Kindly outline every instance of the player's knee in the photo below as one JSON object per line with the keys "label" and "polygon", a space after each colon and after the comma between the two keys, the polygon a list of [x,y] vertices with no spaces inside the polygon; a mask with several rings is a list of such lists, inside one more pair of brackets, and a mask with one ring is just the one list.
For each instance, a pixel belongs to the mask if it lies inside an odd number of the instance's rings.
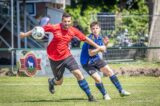
{"label": "player's knee", "polygon": [[80,80],[84,79],[84,78],[80,70],[76,70],[74,71],[73,72],[74,76],[78,79],[76,80]]}
{"label": "player's knee", "polygon": [[106,67],[102,69],[103,74],[106,76],[110,76],[114,75],[114,73],[112,69]]}
{"label": "player's knee", "polygon": [[111,70],[109,71],[108,72],[108,76],[113,76],[114,74],[115,73]]}
{"label": "player's knee", "polygon": [[91,75],[93,79],[94,79],[96,83],[101,83],[101,78],[99,74],[97,73],[95,73]]}
{"label": "player's knee", "polygon": [[94,77],[95,82],[97,83],[101,83],[101,78],[99,77]]}
{"label": "player's knee", "polygon": [[113,72],[109,71],[105,72],[104,71],[104,76],[112,76],[113,74]]}
{"label": "player's knee", "polygon": [[75,77],[77,78],[77,80],[80,80],[84,79],[83,75],[78,73],[78,75],[77,73]]}

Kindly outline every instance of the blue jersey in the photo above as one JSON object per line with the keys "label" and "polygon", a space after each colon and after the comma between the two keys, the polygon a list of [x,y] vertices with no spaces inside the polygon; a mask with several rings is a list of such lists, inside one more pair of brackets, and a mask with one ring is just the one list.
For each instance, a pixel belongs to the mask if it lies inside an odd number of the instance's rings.
{"label": "blue jersey", "polygon": [[[80,61],[81,65],[85,65],[89,63],[89,64],[94,62],[96,60],[100,59],[100,56],[97,54],[93,56],[89,56],[88,50],[90,49],[94,49],[96,48],[92,46],[87,43],[84,43],[82,47],[82,49],[80,57]],[[91,35],[87,36],[97,44],[101,46],[103,45],[103,42],[102,37],[99,36],[97,39],[93,34],[89,34]]]}

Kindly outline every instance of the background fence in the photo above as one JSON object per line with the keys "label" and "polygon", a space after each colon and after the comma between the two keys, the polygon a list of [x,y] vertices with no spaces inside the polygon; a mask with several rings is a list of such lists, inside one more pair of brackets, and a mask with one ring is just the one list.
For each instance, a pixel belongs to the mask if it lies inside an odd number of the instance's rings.
{"label": "background fence", "polygon": [[[110,63],[116,63],[120,61],[122,62],[135,61],[139,60],[148,61],[150,57],[155,57],[151,59],[153,60],[151,61],[159,61],[160,55],[160,43],[158,39],[160,38],[160,30],[158,30],[158,28],[160,29],[159,21],[160,17],[159,15],[152,16],[148,15],[124,15],[120,14],[116,15],[109,13],[99,13],[101,14],[92,15],[91,20],[91,22],[96,20],[100,22],[102,28],[101,32],[102,36],[107,36],[110,40],[107,51],[103,54],[104,60],[108,61]],[[16,50],[26,50],[30,48],[23,49],[25,48],[5,48],[1,47],[0,50],[0,66],[3,67],[8,67],[8,64],[13,69],[13,67],[17,67],[16,60],[17,62],[16,57],[17,53]],[[45,37],[44,41],[35,41],[37,42],[41,42],[39,43],[44,46],[41,47],[46,47],[47,41]],[[152,21],[150,20],[152,20],[156,21],[154,25],[154,29],[151,30],[150,27]],[[12,60],[12,57],[11,52],[15,53],[14,54],[14,60]],[[38,48],[34,48],[29,49],[32,51],[33,50],[37,50]],[[45,50],[45,48],[40,48],[38,49],[41,50]],[[11,65],[11,61],[14,61],[14,64]],[[157,17],[156,20],[152,17]],[[0,42],[1,44],[2,42],[2,38]],[[80,48],[79,51],[76,47],[76,49],[80,52]],[[33,44],[29,42],[28,40],[28,43]],[[152,35],[150,35],[151,33],[152,31]],[[16,43],[16,39],[14,42]],[[75,48],[71,49],[75,50]],[[14,69],[18,69],[16,68],[14,68]]]}

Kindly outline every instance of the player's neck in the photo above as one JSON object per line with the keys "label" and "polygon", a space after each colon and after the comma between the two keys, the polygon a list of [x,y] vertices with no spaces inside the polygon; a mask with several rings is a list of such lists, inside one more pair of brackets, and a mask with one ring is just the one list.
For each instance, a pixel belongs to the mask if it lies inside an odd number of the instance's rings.
{"label": "player's neck", "polygon": [[97,38],[100,36],[98,34],[94,34],[92,33],[96,39]]}

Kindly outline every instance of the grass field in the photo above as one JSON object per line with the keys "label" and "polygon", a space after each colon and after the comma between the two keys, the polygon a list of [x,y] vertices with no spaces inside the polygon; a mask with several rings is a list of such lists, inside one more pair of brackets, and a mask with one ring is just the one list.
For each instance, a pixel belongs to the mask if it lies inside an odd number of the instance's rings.
{"label": "grass field", "polygon": [[56,89],[56,93],[53,95],[48,92],[48,88],[47,77],[35,77],[31,78],[27,77],[0,77],[0,106],[160,106],[160,78],[158,77],[126,77],[124,76],[119,78],[124,88],[132,93],[132,95],[127,97],[120,97],[117,91],[110,81],[109,78],[104,78],[102,79],[105,84],[105,87],[110,95],[112,99],[108,101],[103,100],[101,95],[97,89],[94,85],[94,81],[87,77],[87,81],[91,84],[89,85],[92,91],[94,96],[98,99],[98,102],[88,102],[86,96],[82,91],[77,84],[76,80],[73,78],[65,78],[62,86],[57,86]]}

